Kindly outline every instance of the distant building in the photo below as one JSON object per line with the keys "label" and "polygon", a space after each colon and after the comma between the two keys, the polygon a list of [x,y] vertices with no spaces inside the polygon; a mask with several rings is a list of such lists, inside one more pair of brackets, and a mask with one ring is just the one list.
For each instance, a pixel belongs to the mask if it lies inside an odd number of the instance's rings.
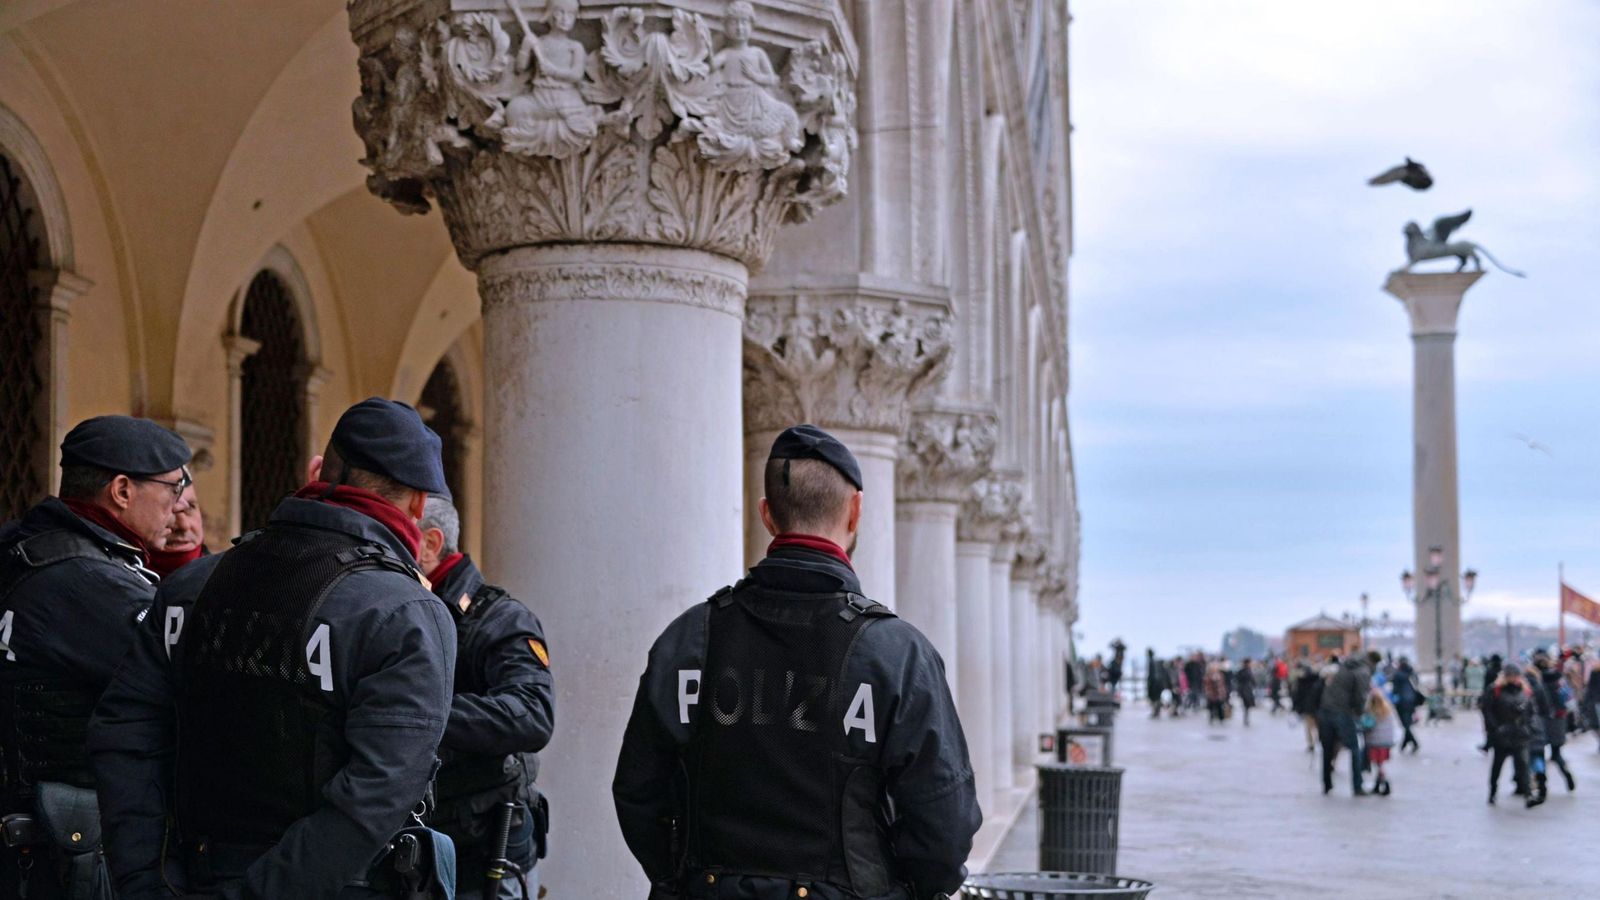
{"label": "distant building", "polygon": [[1291,626],[1286,632],[1285,643],[1285,652],[1291,659],[1312,658],[1323,658],[1333,654],[1342,657],[1361,649],[1360,630],[1355,624],[1330,617],[1324,614]]}
{"label": "distant building", "polygon": [[1247,658],[1258,659],[1264,657],[1269,652],[1269,643],[1266,636],[1247,627],[1241,626],[1223,634],[1221,652],[1224,657],[1234,662]]}

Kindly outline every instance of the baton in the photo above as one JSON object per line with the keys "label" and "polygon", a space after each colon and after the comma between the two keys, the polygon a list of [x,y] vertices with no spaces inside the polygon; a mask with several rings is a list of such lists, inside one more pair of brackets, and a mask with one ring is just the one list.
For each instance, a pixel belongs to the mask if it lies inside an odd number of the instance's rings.
{"label": "baton", "polygon": [[507,857],[509,838],[512,820],[517,806],[512,801],[500,804],[500,813],[493,843],[491,845],[492,855],[486,874],[487,880],[499,882],[506,876],[509,870],[516,868]]}

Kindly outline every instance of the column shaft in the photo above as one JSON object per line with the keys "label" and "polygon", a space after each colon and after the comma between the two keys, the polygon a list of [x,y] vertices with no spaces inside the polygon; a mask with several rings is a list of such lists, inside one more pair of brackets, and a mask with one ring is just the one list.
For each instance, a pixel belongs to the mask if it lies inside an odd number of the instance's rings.
{"label": "column shaft", "polygon": [[995,698],[993,694],[991,625],[990,566],[993,544],[963,541],[956,545],[958,666],[961,677],[957,687],[956,697],[974,771],[980,804],[991,809],[994,786],[994,769],[992,761]]}
{"label": "column shaft", "polygon": [[1010,584],[1011,628],[1013,638],[1012,669],[1012,711],[1013,727],[1012,758],[1014,765],[1026,767],[1033,764],[1035,756],[1035,734],[1037,694],[1033,687],[1036,675],[1036,649],[1031,630],[1035,622],[1032,582],[1012,580]]}
{"label": "column shaft", "polygon": [[1459,596],[1455,562],[1459,545],[1459,506],[1454,354],[1455,333],[1443,334],[1414,334],[1414,457],[1414,545],[1418,575],[1428,567],[1429,548],[1436,545],[1447,549],[1441,580],[1450,588],[1441,615],[1436,618],[1433,600],[1422,599],[1417,608],[1416,644],[1422,672],[1433,673],[1436,663],[1436,625],[1442,625],[1442,647],[1446,665],[1460,653],[1460,614],[1453,599]]}
{"label": "column shaft", "polygon": [[1013,647],[1011,624],[1010,569],[1011,552],[1007,544],[1003,562],[991,559],[990,570],[991,659],[993,676],[991,690],[993,709],[992,731],[990,737],[995,791],[1008,791],[1014,786],[1013,753],[1012,665]]}
{"label": "column shaft", "polygon": [[954,693],[958,684],[956,593],[957,577],[955,560],[957,503],[938,501],[902,501],[896,504],[896,600],[899,614],[925,634],[943,658],[947,677]]}
{"label": "column shaft", "polygon": [[485,302],[486,416],[484,569],[536,608],[551,639],[561,724],[543,755],[547,777],[540,784],[560,813],[560,833],[579,836],[541,864],[546,880],[590,897],[638,895],[642,878],[623,843],[609,796],[609,781],[647,647],[673,617],[740,573],[740,316],[746,269],[730,259],[701,251],[623,244],[521,248],[487,258],[480,264],[480,287]]}

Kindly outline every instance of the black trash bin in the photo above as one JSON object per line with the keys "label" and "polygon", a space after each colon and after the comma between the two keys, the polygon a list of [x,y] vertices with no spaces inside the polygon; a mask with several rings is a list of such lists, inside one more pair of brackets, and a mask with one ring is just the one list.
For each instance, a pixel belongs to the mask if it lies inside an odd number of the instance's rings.
{"label": "black trash bin", "polygon": [[1094,767],[1042,764],[1037,767],[1039,782],[1039,866],[1042,871],[1113,875],[1116,871],[1122,769],[1117,767]]}
{"label": "black trash bin", "polygon": [[963,887],[963,897],[987,900],[1104,900],[1144,900],[1154,886],[1151,882],[1117,876],[1061,872],[1027,872],[1023,873],[1000,873],[972,876]]}

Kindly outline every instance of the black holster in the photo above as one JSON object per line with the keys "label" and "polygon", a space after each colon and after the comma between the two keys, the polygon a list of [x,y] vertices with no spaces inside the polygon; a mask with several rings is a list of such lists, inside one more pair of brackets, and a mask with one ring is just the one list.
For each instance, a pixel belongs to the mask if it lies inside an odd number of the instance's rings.
{"label": "black holster", "polygon": [[54,782],[41,782],[35,787],[35,815],[18,814],[6,817],[5,834],[8,845],[15,841],[34,846],[40,855],[51,861],[66,900],[113,900],[112,885],[101,844],[101,829],[95,790]]}

